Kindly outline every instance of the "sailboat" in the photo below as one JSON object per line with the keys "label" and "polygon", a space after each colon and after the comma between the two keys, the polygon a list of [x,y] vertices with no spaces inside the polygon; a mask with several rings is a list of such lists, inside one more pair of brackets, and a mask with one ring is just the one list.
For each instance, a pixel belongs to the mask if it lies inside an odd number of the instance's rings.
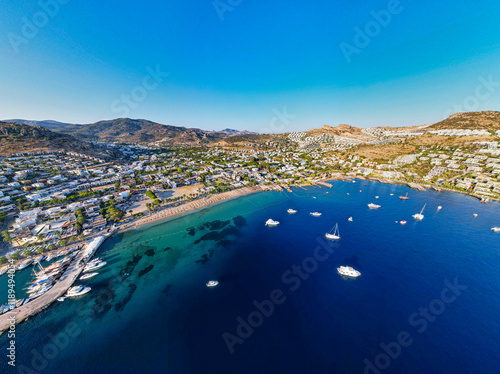
{"label": "sailboat", "polygon": [[425,208],[426,204],[425,203],[420,213],[414,214],[413,217],[415,220],[422,220],[424,217],[424,215],[422,214]]}
{"label": "sailboat", "polygon": [[[338,222],[333,229],[329,232],[331,233],[326,233],[325,236],[327,239],[336,240],[340,239],[338,224]],[[333,234],[330,232],[334,231],[334,233]]]}
{"label": "sailboat", "polygon": [[408,194],[407,192],[405,196],[399,196],[399,199],[404,200],[408,200],[409,199]]}

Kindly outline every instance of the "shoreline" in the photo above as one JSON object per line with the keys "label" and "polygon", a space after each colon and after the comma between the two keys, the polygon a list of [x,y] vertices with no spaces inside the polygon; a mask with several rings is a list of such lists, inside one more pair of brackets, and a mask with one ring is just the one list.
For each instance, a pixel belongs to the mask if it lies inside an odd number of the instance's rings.
{"label": "shoreline", "polygon": [[136,222],[116,228],[116,233],[121,233],[148,225],[163,222],[167,222],[174,219],[181,218],[209,207],[228,201],[255,193],[275,190],[272,188],[267,188],[267,186],[251,186],[225,192],[208,197],[201,200],[192,201],[175,207],[171,207],[152,214]]}

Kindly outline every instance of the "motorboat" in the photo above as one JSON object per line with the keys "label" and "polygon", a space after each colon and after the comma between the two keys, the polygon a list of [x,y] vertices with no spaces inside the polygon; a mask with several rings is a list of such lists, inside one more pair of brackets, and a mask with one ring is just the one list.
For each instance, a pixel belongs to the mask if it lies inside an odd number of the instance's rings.
{"label": "motorboat", "polygon": [[67,292],[66,296],[69,297],[75,297],[83,295],[91,291],[91,289],[90,287],[78,286],[72,286]]}
{"label": "motorboat", "polygon": [[474,213],[473,216],[476,217],[479,215],[476,213]]}
{"label": "motorboat", "polygon": [[400,221],[401,226],[402,225],[404,225],[408,222],[404,220]]}
{"label": "motorboat", "polygon": [[353,217],[352,216],[348,218],[348,221],[352,222],[353,221]]}
{"label": "motorboat", "polygon": [[279,221],[275,221],[272,219],[268,219],[265,224],[266,226],[270,226],[270,227],[279,225]]}
{"label": "motorboat", "polygon": [[399,199],[404,200],[408,200],[409,199],[408,194],[407,192],[405,196],[399,196]]}
{"label": "motorboat", "polygon": [[442,206],[438,206],[437,211],[438,209],[438,211],[442,209]]}
{"label": "motorboat", "polygon": [[297,210],[292,209],[288,209],[287,212],[289,214],[293,214],[297,213]]}
{"label": "motorboat", "polygon": [[67,298],[65,297],[59,297],[58,296],[57,301],[61,302],[65,300]]}
{"label": "motorboat", "polygon": [[[339,240],[340,238],[338,224],[338,222],[333,229],[328,233],[325,234],[325,236],[327,239],[334,240]],[[333,235],[332,233],[333,230]]]}
{"label": "motorboat", "polygon": [[19,266],[17,270],[22,270],[26,268],[34,262],[34,260],[30,259],[27,260],[20,265]]}
{"label": "motorboat", "polygon": [[88,279],[93,277],[99,274],[100,273],[94,272],[92,273],[87,273],[81,276],[79,279],[82,280]]}
{"label": "motorboat", "polygon": [[492,230],[491,231],[495,232],[496,233],[500,232],[500,227],[494,227],[490,229]]}
{"label": "motorboat", "polygon": [[422,214],[425,208],[426,204],[425,203],[420,213],[414,214],[413,217],[415,220],[423,220],[424,216],[423,214]]}
{"label": "motorboat", "polygon": [[208,287],[214,287],[218,285],[220,283],[216,280],[211,280],[207,282],[206,285]]}
{"label": "motorboat", "polygon": [[375,199],[378,199],[379,197],[380,196],[375,196]]}
{"label": "motorboat", "polygon": [[322,214],[323,213],[317,212],[312,212],[309,214],[315,217],[320,217]]}
{"label": "motorboat", "polygon": [[368,204],[368,207],[371,209],[378,209],[382,206],[373,203],[369,203],[371,204]]}
{"label": "motorboat", "polygon": [[101,268],[107,264],[105,261],[100,261],[102,262],[91,263],[86,266],[83,271],[84,273],[94,271],[92,270],[96,270],[100,268]]}
{"label": "motorboat", "polygon": [[345,276],[355,278],[359,277],[361,274],[360,272],[349,266],[340,266],[337,270],[339,274]]}

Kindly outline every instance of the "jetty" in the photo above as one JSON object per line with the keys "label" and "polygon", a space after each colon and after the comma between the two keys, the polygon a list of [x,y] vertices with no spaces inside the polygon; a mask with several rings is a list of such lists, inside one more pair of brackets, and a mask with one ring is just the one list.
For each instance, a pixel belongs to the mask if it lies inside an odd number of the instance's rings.
{"label": "jetty", "polygon": [[416,189],[420,191],[426,191],[426,190],[422,185],[415,183],[410,182],[406,184],[408,185],[407,186],[413,189]]}
{"label": "jetty", "polygon": [[0,315],[0,333],[10,329],[12,325],[16,325],[26,320],[42,311],[54,302],[65,293],[74,283],[78,278],[86,265],[81,263],[82,259],[86,263],[96,252],[105,239],[114,232],[110,232],[104,236],[99,236],[94,238],[87,244],[85,248],[80,251],[70,264],[70,265],[60,279],[55,283],[51,289],[42,295],[26,304]]}

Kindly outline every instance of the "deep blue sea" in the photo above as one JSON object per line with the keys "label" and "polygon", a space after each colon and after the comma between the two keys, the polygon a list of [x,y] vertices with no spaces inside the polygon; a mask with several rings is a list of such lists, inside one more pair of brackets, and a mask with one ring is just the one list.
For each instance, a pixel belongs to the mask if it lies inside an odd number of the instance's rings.
{"label": "deep blue sea", "polygon": [[[98,253],[109,263],[96,278],[80,282],[92,286],[92,292],[80,298],[58,303],[16,328],[16,369],[7,365],[7,335],[0,336],[0,373],[359,373],[500,373],[500,234],[493,233],[489,228],[500,225],[500,203],[481,204],[476,199],[455,193],[411,190],[407,187],[360,181],[355,183],[335,181],[332,188],[296,188],[291,192],[263,192],[223,203],[175,220],[133,230],[108,239]],[[357,279],[344,279],[336,272],[339,265],[351,265],[363,274]],[[323,235],[339,223],[341,240],[327,243]],[[417,222],[411,217],[425,205],[424,220]],[[281,221],[278,227],[264,227],[268,218]],[[219,280],[219,286],[209,289],[204,284],[211,279]],[[382,205],[379,210],[370,210],[366,205],[372,202]],[[311,211],[323,212],[322,217],[311,217]],[[403,201],[397,197],[407,193],[411,199]],[[287,208],[295,208],[299,213],[288,215]],[[408,220],[404,226],[394,221]]]}

